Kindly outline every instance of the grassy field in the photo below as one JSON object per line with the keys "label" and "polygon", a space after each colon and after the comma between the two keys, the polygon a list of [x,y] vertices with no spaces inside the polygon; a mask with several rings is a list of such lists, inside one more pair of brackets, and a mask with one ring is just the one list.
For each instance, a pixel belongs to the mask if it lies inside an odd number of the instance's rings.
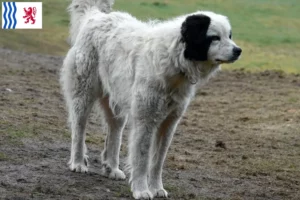
{"label": "grassy field", "polygon": [[[273,69],[282,70],[288,72],[300,73],[300,67],[298,62],[300,55],[300,24],[300,4],[298,0],[225,0],[186,0],[183,4],[181,0],[116,0],[115,9],[129,12],[141,19],[145,20],[153,18],[165,19],[182,14],[192,12],[198,10],[210,10],[224,14],[230,18],[233,28],[234,38],[240,46],[245,50],[242,59],[233,65],[223,67],[227,69],[243,68],[254,71],[260,70]],[[1,30],[0,35],[0,46],[13,49],[31,52],[37,52],[47,54],[64,55],[68,47],[66,41],[68,34],[68,15],[66,9],[69,1],[63,0],[43,0],[43,30]],[[18,0],[21,1],[29,1],[27,0]]]}

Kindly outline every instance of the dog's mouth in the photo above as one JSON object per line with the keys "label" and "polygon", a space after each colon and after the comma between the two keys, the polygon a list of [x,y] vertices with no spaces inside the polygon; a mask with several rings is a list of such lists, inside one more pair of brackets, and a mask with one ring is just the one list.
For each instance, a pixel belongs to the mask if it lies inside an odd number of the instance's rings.
{"label": "dog's mouth", "polygon": [[218,59],[214,60],[218,63],[223,64],[228,64],[233,63],[238,60],[240,56],[235,56],[231,58],[228,60]]}
{"label": "dog's mouth", "polygon": [[234,62],[237,60],[226,60],[216,59],[216,62],[222,64],[229,64]]}

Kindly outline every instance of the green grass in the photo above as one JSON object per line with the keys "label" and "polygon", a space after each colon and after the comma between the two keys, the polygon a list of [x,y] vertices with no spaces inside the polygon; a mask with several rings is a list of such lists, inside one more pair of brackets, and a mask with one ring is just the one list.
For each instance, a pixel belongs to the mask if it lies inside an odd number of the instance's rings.
{"label": "green grass", "polygon": [[9,160],[8,159],[8,158],[4,153],[0,152],[0,162],[3,161]]}
{"label": "green grass", "polygon": [[[176,16],[181,14],[193,12],[197,10],[211,10],[228,16],[231,22],[233,29],[233,36],[236,42],[242,47],[244,51],[242,59],[234,65],[223,66],[227,69],[243,68],[253,71],[269,69],[275,69],[290,72],[300,73],[300,67],[298,63],[300,55],[300,24],[300,3],[296,0],[225,0],[188,0],[184,1],[178,0],[116,0],[115,9],[129,12],[143,20],[154,19],[165,19]],[[68,26],[69,18],[66,9],[69,1],[63,0],[42,0],[44,13],[43,20],[44,30],[1,30],[0,35],[0,46],[25,51],[59,55],[64,55],[68,47],[66,40],[68,36]],[[18,0],[21,1],[29,1],[27,0]]]}

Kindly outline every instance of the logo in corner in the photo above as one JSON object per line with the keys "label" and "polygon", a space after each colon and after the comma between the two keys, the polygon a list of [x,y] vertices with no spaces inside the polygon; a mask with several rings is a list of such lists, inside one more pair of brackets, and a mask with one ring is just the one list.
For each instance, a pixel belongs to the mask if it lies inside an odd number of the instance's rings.
{"label": "logo in corner", "polygon": [[33,22],[30,24],[35,24],[36,20],[34,19],[36,15],[36,7],[28,7],[28,10],[25,9],[27,8],[24,8],[25,16],[22,17],[26,19],[25,23],[27,23],[25,24],[29,23],[29,21]]}
{"label": "logo in corner", "polygon": [[42,2],[2,2],[2,29],[42,29]]}

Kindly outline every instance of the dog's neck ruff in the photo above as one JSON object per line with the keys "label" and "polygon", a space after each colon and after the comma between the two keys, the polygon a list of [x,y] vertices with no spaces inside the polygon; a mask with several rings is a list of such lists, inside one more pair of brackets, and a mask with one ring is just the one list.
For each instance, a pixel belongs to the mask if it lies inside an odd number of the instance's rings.
{"label": "dog's neck ruff", "polygon": [[185,71],[180,70],[179,74],[181,75],[179,76],[185,77],[183,78],[187,79],[188,82],[192,85],[193,85],[197,84],[198,80],[193,79],[184,72]]}
{"label": "dog's neck ruff", "polygon": [[190,82],[189,83],[189,84],[194,85],[198,83],[202,83],[207,81],[214,73],[220,69],[220,65],[219,64],[215,64],[207,61],[202,62],[198,62],[188,61],[187,65],[184,67],[180,68],[179,73],[180,75],[185,77],[186,81]]}

